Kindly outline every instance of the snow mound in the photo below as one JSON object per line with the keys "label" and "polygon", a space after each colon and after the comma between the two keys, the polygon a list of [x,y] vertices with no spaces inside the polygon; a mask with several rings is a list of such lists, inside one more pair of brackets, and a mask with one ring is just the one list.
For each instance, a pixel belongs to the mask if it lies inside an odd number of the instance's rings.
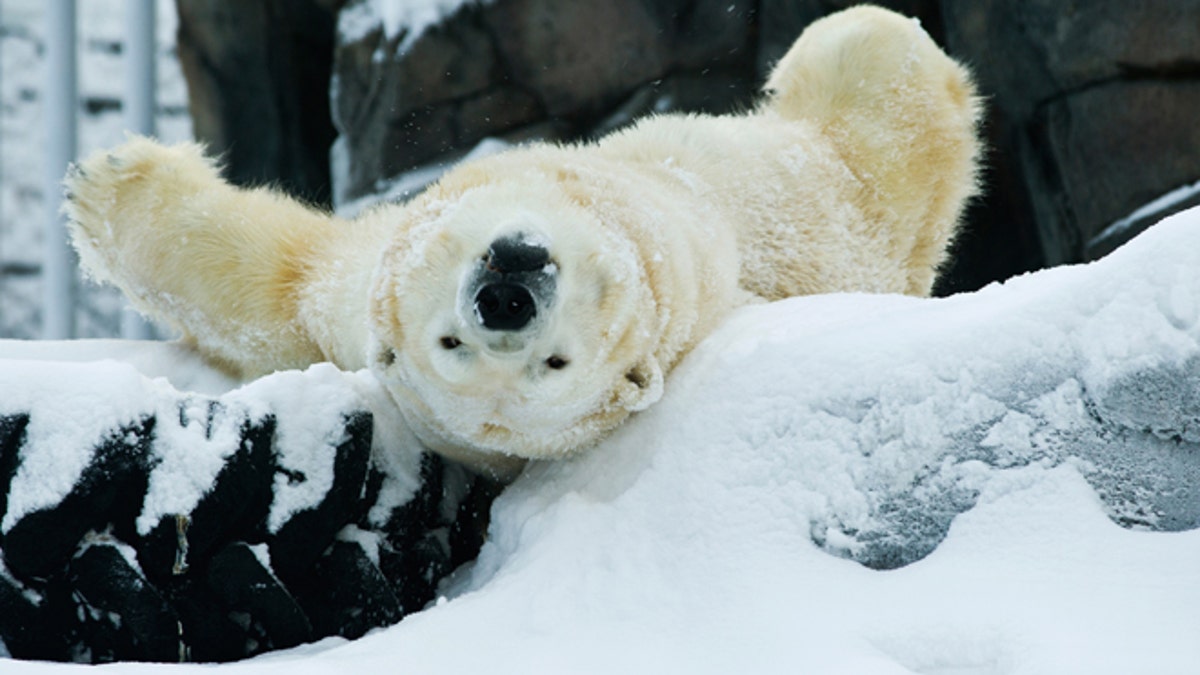
{"label": "snow mound", "polygon": [[[1101,262],[1035,273],[967,295],[935,300],[857,295],[809,297],[742,309],[673,373],[665,399],[594,449],[570,461],[532,465],[495,503],[488,542],[475,565],[460,571],[435,606],[353,643],[332,642],[221,668],[229,673],[459,672],[916,673],[1200,673],[1200,498],[1200,208],[1169,218]],[[5,662],[13,675],[54,672],[63,666]],[[150,666],[124,665],[121,673],[150,673]]]}

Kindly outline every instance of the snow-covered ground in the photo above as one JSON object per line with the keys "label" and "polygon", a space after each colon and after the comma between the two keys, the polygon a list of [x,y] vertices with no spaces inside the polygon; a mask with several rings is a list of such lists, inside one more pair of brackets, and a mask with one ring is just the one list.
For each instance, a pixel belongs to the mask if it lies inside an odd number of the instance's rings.
{"label": "snow-covered ground", "polygon": [[[1097,264],[1039,272],[973,293],[939,300],[853,294],[802,298],[741,310],[673,373],[664,400],[589,453],[570,461],[532,466],[497,502],[484,554],[447,584],[437,605],[355,642],[334,640],[226,666],[117,664],[102,672],[320,675],[339,672],[688,673],[768,672],[873,674],[1200,673],[1200,325],[1200,208],[1170,219]],[[40,208],[40,1],[4,0],[0,10],[0,264],[37,265]],[[80,2],[81,99],[95,102],[81,122],[81,152],[120,141],[120,12],[117,0]],[[233,386],[172,347],[88,342],[68,345],[0,344],[0,359],[119,359],[178,388],[217,393]],[[173,4],[160,0],[160,135],[169,141],[189,136],[182,83],[172,62]],[[0,336],[36,336],[37,277],[0,277]],[[82,335],[110,334],[119,299],[92,293]],[[86,667],[0,660],[4,675],[71,675]],[[57,372],[79,377],[78,369],[25,367],[43,381]],[[374,14],[392,33],[404,15]],[[457,3],[434,0],[421,4],[445,13]]]}
{"label": "snow-covered ground", "polygon": [[[448,582],[437,605],[355,642],[334,640],[221,667],[119,664],[111,672],[317,675],[336,672],[689,673],[1006,674],[1200,673],[1200,384],[1200,208],[1163,222],[1101,262],[1032,274],[970,294],[933,300],[855,294],[808,297],[742,309],[672,374],[665,399],[590,452],[570,461],[533,465],[496,503],[488,542],[477,562]],[[68,675],[81,667],[0,661],[5,675]]]}
{"label": "snow-covered ground", "polygon": [[[32,338],[40,335],[41,282],[40,277],[42,222],[44,218],[43,153],[46,132],[42,106],[45,1],[39,0],[1,0],[0,5],[0,225],[0,337]],[[122,48],[126,3],[119,0],[84,0],[77,3],[77,34],[79,110],[78,139],[79,155],[123,141],[125,127],[121,107],[126,75]],[[166,142],[190,139],[192,131],[187,108],[187,93],[175,52],[176,11],[172,0],[157,0],[157,135]],[[80,308],[76,315],[78,337],[116,336],[123,303],[117,291],[80,282]]]}

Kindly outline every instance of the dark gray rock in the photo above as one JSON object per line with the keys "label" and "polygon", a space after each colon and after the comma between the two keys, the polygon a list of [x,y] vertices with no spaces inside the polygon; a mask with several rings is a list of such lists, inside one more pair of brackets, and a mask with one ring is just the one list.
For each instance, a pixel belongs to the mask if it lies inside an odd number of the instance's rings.
{"label": "dark gray rock", "polygon": [[192,562],[206,560],[218,544],[231,540],[245,540],[263,536],[263,528],[271,503],[271,486],[274,478],[273,437],[276,425],[272,415],[252,424],[248,419],[242,422],[237,450],[225,461],[213,484],[190,513],[172,514],[162,518],[137,544],[138,556],[142,570],[154,581],[164,581],[186,574]]}
{"label": "dark gray rock", "polygon": [[381,179],[389,178],[458,148],[469,147],[480,139],[541,118],[542,112],[531,95],[506,82],[491,36],[481,22],[478,9],[468,5],[444,26],[433,28],[416,38],[405,33],[388,37],[380,27],[351,42],[338,44],[333,54],[334,82],[331,105],[340,135],[338,152],[345,156],[344,175],[340,175],[339,200],[372,193]]}
{"label": "dark gray rock", "polygon": [[8,491],[19,464],[19,452],[25,441],[25,434],[29,421],[29,416],[25,414],[0,416],[0,514],[7,511]]}
{"label": "dark gray rock", "polygon": [[[1008,208],[981,215],[984,220],[1006,219],[1023,240],[1033,231],[1040,255],[1034,264],[1056,264],[1094,259],[1141,230],[1132,227],[1117,241],[1094,241],[1107,227],[1155,197],[1200,178],[1196,126],[1193,121],[1200,75],[1200,2],[1162,0],[1134,5],[1112,0],[1073,5],[1047,0],[960,2],[942,1],[947,42],[954,53],[971,65],[993,111],[991,122],[995,162],[987,177],[992,186],[985,200],[1007,202]],[[990,221],[988,227],[999,232],[1000,226]]]}
{"label": "dark gray rock", "polygon": [[318,588],[312,589],[302,602],[309,616],[313,618],[317,634],[336,635],[352,639],[360,637],[371,629],[394,624],[402,618],[405,612],[390,582],[359,543],[346,541],[335,541],[328,549],[317,564],[315,577],[322,582]]}
{"label": "dark gray rock", "polygon": [[[385,35],[381,27],[336,46],[332,105],[339,134],[334,163],[339,167],[336,201],[341,204],[385,189],[388,181],[413,168],[452,161],[489,136],[510,141],[580,139],[612,126],[623,105],[668,80],[683,82],[702,73],[715,75],[703,93],[685,86],[685,95],[660,99],[668,103],[648,109],[721,112],[750,104],[754,75],[752,42],[754,3],[749,0],[674,0],[670,1],[622,0],[606,3],[562,3],[545,0],[511,0],[479,6],[468,3],[445,22],[418,35]],[[358,11],[353,3],[345,11]]]}
{"label": "dark gray rock", "polygon": [[[370,461],[372,429],[372,416],[366,413],[350,415],[345,421],[344,439],[334,448],[332,484],[317,506],[292,514],[279,530],[267,539],[275,573],[291,585],[302,583],[313,571],[313,567],[340,530],[347,524],[355,521],[363,506],[361,502]],[[290,451],[305,454],[313,453],[313,449],[300,446],[293,448],[277,448],[277,456]],[[276,472],[287,474],[289,481],[304,482],[308,478],[286,471],[280,466]]]}
{"label": "dark gray rock", "polygon": [[[1030,126],[1037,145],[1029,149],[1045,167],[1045,174],[1030,173],[1030,179],[1047,181],[1034,194],[1054,195],[1056,200],[1038,199],[1043,208],[1057,207],[1057,213],[1039,213],[1039,221],[1055,223],[1054,227],[1076,260],[1090,258],[1088,246],[1106,227],[1171,189],[1200,180],[1200,125],[1196,125],[1196,110],[1200,109],[1200,80],[1138,79],[1117,79],[1056,98],[1040,107]],[[1137,232],[1127,232],[1127,239]]]}
{"label": "dark gray rock", "polygon": [[255,644],[250,653],[292,647],[308,641],[314,637],[311,623],[293,596],[249,544],[235,541],[213,555],[208,569],[207,584],[229,613],[236,616]]}
{"label": "dark gray rock", "polygon": [[602,3],[562,3],[551,0],[513,0],[498,3],[484,15],[491,32],[498,37],[497,49],[508,76],[515,85],[535,93],[550,116],[593,115],[611,106],[633,88],[663,74],[669,65],[668,43],[661,38],[661,25],[648,6],[637,0],[614,0]]}
{"label": "dark gray rock", "polygon": [[233,0],[175,0],[179,16],[178,47],[180,61],[188,86],[189,106],[196,136],[224,158],[227,178],[238,184],[274,184],[294,195],[318,204],[329,204],[330,178],[327,154],[334,137],[328,102],[328,96],[336,10],[341,3],[330,0],[269,0],[261,2],[241,2]]}
{"label": "dark gray rock", "polygon": [[945,0],[942,4],[950,47],[969,61],[981,81],[996,95],[995,104],[1019,116],[1030,116],[1039,104],[1099,83],[1126,78],[1159,78],[1195,72],[1200,63],[1200,3],[1195,0],[1154,0],[1133,5],[1119,0],[1101,0],[1077,4],[1046,0],[986,0],[968,3]]}
{"label": "dark gray rock", "polygon": [[121,544],[99,538],[96,542],[87,544],[71,560],[67,581],[72,591],[71,596],[76,604],[81,641],[88,645],[91,662],[98,663],[132,660],[175,662],[180,660],[181,648],[177,617],[158,590],[144,578],[134,562],[120,548]]}
{"label": "dark gray rock", "polygon": [[68,641],[65,635],[70,618],[68,614],[55,615],[46,599],[28,592],[28,588],[10,576],[4,568],[0,566],[0,619],[0,641],[13,658],[35,660],[59,661],[68,659]]}
{"label": "dark gray rock", "polygon": [[89,531],[115,530],[129,532],[140,508],[150,468],[148,461],[154,418],[149,417],[131,425],[115,426],[112,432],[97,441],[91,460],[78,477],[72,490],[57,504],[25,515],[3,534],[3,557],[8,570],[17,578],[27,583],[35,583],[61,572],[66,566],[84,535]]}

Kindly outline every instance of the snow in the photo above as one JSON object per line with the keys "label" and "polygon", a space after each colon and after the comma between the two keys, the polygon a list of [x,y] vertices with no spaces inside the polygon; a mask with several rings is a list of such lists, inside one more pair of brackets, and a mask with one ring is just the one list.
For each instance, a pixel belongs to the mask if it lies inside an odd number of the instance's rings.
{"label": "snow", "polygon": [[365,0],[349,5],[340,12],[338,18],[339,42],[346,43],[358,41],[374,30],[382,29],[384,40],[390,43],[402,36],[401,42],[396,48],[396,53],[404,53],[431,27],[440,23],[468,4],[486,4],[487,0]]}
{"label": "snow", "polygon": [[[115,420],[123,426],[136,424],[147,411],[138,403],[153,396],[146,388],[155,386],[130,368],[111,362],[66,365],[50,362],[29,362],[0,359],[0,391],[6,392],[0,400],[0,416],[22,413],[37,409],[39,414],[31,417],[26,433],[26,445],[32,450],[22,456],[22,461],[9,493],[8,510],[0,524],[0,532],[7,532],[24,514],[56,504],[70,491],[90,459],[92,446],[112,432]],[[112,394],[99,398],[88,388],[64,388],[61,384],[81,377],[104,384],[104,390]]]}
{"label": "snow", "polygon": [[246,385],[229,398],[235,401],[244,401],[247,406],[260,405],[265,401],[271,402],[269,411],[292,410],[297,414],[277,414],[276,441],[280,471],[275,476],[274,498],[268,516],[268,531],[274,535],[296,513],[317,507],[333,485],[335,449],[346,441],[343,419],[363,408],[363,403],[354,388],[347,383],[347,376],[330,364],[323,363],[312,366],[304,372],[295,371],[279,372]]}
{"label": "snow", "polygon": [[483,139],[465,153],[453,154],[445,159],[432,162],[407,171],[390,178],[377,180],[371,193],[355,198],[346,197],[347,188],[343,183],[349,172],[348,168],[351,161],[344,137],[339,137],[334,143],[330,153],[334,188],[335,211],[339,217],[352,218],[378,203],[402,202],[408,200],[435,182],[453,166],[489,156],[511,148],[512,144],[500,139],[488,137]]}
{"label": "snow", "polygon": [[[593,450],[568,461],[534,464],[496,501],[487,543],[477,562],[453,575],[432,607],[354,642],[332,640],[215,669],[223,673],[311,675],[339,672],[754,672],[886,674],[1200,673],[1200,496],[1200,458],[1196,448],[1200,356],[1200,208],[1169,218],[1101,262],[1034,273],[972,294],[934,300],[861,294],[808,297],[742,309],[686,359],[671,377],[664,399]],[[78,666],[3,661],[5,675],[64,675]],[[165,666],[120,664],[116,673],[162,673]],[[176,665],[174,673],[213,673],[213,666]]]}
{"label": "snow", "polygon": [[[6,533],[26,514],[59,503],[70,491],[91,459],[91,451],[99,440],[112,433],[114,422],[128,427],[155,413],[178,416],[179,412],[163,409],[175,400],[174,391],[165,380],[149,380],[131,366],[110,360],[88,363],[0,359],[0,389],[7,393],[0,402],[0,416],[32,412],[20,466],[10,489],[8,508],[0,527]],[[144,534],[165,513],[190,511],[170,511],[173,506],[196,504],[210,481],[220,468],[221,461],[236,449],[236,430],[219,432],[206,442],[202,421],[175,430],[164,424],[158,442],[164,462],[154,470],[146,507],[150,510],[137,523]],[[8,357],[7,342],[0,342],[0,357]],[[206,450],[216,445],[216,455]]]}
{"label": "snow", "polygon": [[1114,222],[1092,238],[1090,243],[1095,243],[1117,237],[1139,222],[1153,216],[1167,211],[1195,197],[1200,194],[1200,181],[1190,184],[1181,186],[1136,209],[1128,215]]}
{"label": "snow", "polygon": [[151,378],[164,378],[176,389],[216,396],[236,388],[240,382],[206,365],[198,353],[176,342],[133,341],[106,339],[84,339],[63,341],[18,340],[0,340],[0,358],[24,361],[41,361],[81,363],[108,359],[128,364],[144,376]]}
{"label": "snow", "polygon": [[211,399],[185,398],[180,402],[177,414],[180,425],[165,424],[155,432],[156,451],[159,461],[152,470],[142,512],[136,522],[137,532],[144,537],[166,516],[192,513],[206,491],[213,485],[218,474],[240,445],[240,429],[246,418],[244,411],[213,407]]}

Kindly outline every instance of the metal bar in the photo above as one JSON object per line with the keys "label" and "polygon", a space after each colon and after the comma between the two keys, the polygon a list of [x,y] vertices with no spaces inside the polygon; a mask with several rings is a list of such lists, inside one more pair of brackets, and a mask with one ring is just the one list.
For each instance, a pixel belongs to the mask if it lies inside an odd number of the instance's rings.
{"label": "metal bar", "polygon": [[[124,51],[125,63],[124,120],[126,130],[140,135],[153,136],[156,132],[155,120],[156,102],[156,23],[155,0],[127,0],[125,7],[126,14]],[[153,328],[143,317],[127,305],[121,314],[121,336],[128,339],[148,339],[154,336]]]}
{"label": "metal bar", "polygon": [[44,192],[45,215],[43,237],[43,303],[42,334],[45,339],[66,339],[73,336],[75,301],[75,261],[67,239],[65,221],[61,213],[62,193],[61,183],[68,164],[75,159],[77,148],[76,122],[78,109],[76,51],[76,0],[49,0],[45,5],[45,71],[43,109],[46,130]]}

